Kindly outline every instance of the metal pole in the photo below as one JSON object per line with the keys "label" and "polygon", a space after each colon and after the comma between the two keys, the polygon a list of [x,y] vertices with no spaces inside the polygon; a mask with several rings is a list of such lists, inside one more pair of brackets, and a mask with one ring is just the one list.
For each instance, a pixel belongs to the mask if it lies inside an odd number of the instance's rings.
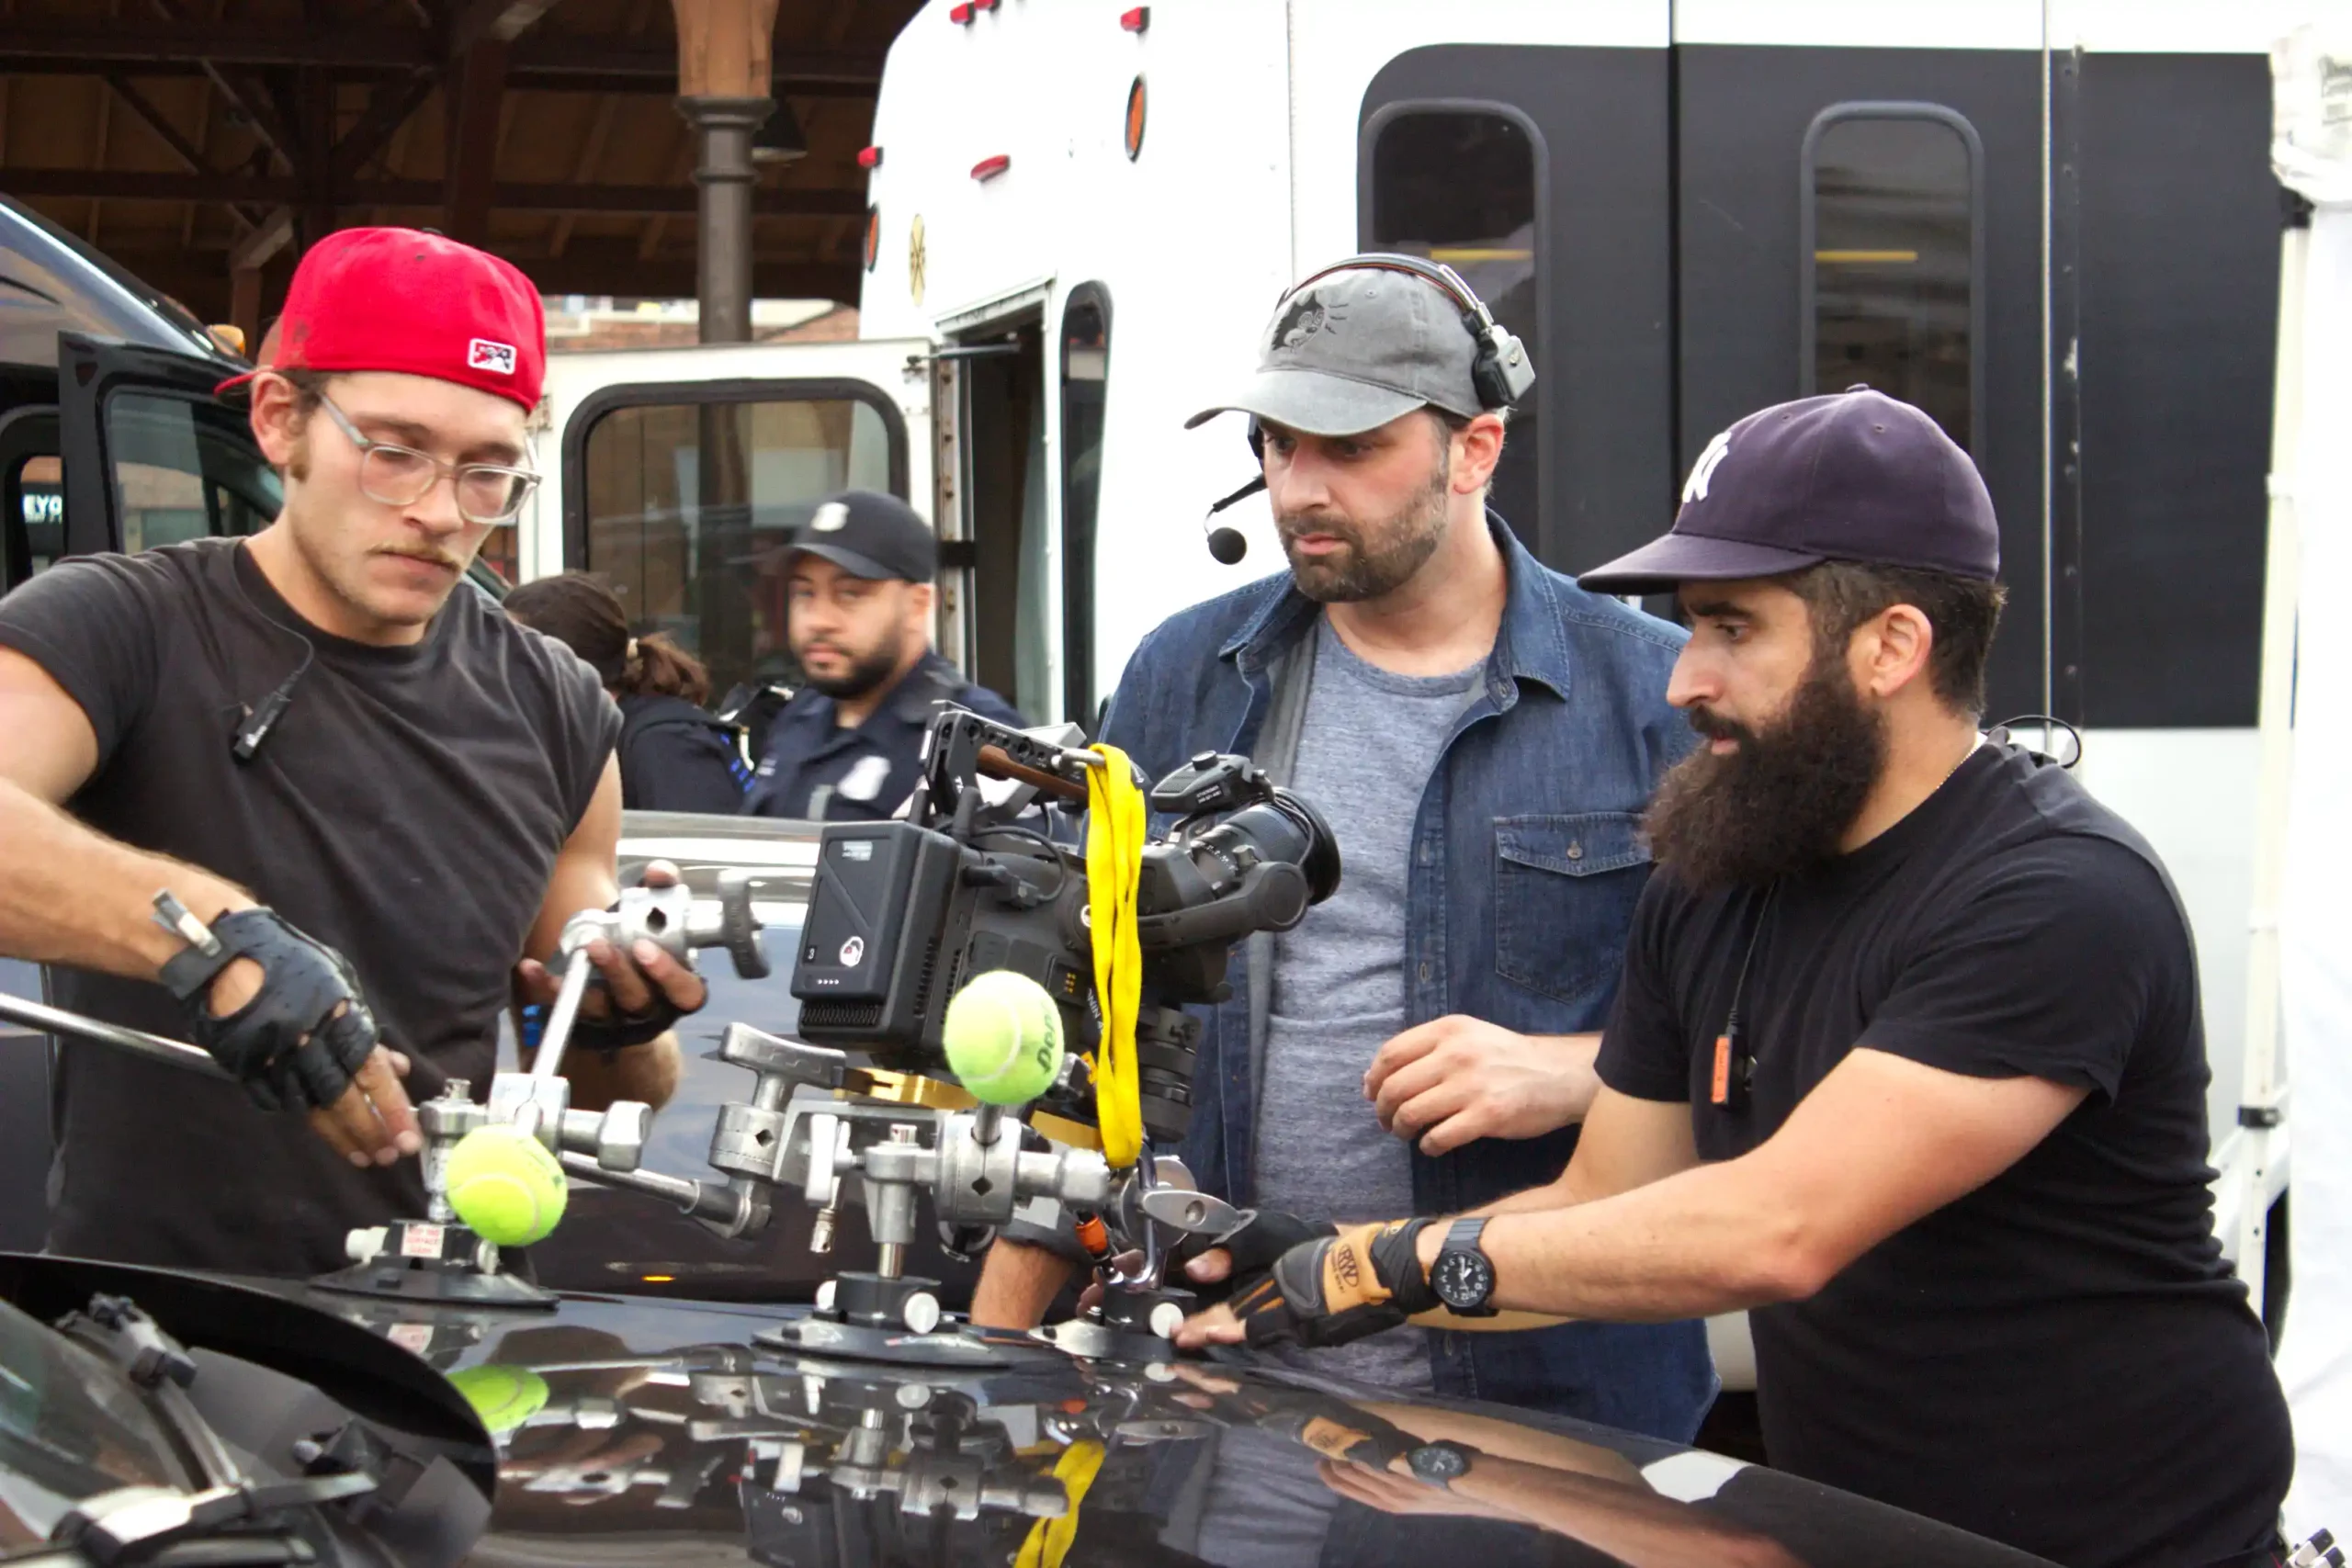
{"label": "metal pole", "polygon": [[61,1034],[107,1046],[172,1066],[221,1079],[230,1077],[208,1052],[193,1044],[95,1020],[0,992],[0,1019],[50,1033]]}
{"label": "metal pole", "polygon": [[775,110],[773,98],[691,96],[678,99],[680,111],[700,136],[700,155],[694,176],[698,187],[698,270],[699,340],[704,343],[743,343],[751,339],[752,256],[751,238],[752,194],[755,173],[751,154],[752,137]]}

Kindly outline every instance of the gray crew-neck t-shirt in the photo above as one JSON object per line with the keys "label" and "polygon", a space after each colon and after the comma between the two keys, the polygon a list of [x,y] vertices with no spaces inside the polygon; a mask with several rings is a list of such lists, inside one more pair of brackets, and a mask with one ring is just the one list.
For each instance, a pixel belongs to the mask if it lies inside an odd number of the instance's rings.
{"label": "gray crew-neck t-shirt", "polygon": [[[1409,1215],[1413,1208],[1408,1145],[1381,1128],[1361,1083],[1377,1051],[1405,1027],[1405,930],[1408,864],[1413,826],[1429,779],[1455,725],[1480,689],[1485,662],[1440,678],[1403,676],[1379,669],[1351,652],[1325,619],[1317,626],[1313,674],[1289,786],[1321,810],[1340,840],[1341,886],[1295,929],[1275,937],[1270,1013],[1260,1074],[1255,1187],[1259,1205],[1347,1224]],[[1426,1331],[1408,1326],[1335,1348],[1288,1353],[1318,1372],[1402,1390],[1431,1386]]]}

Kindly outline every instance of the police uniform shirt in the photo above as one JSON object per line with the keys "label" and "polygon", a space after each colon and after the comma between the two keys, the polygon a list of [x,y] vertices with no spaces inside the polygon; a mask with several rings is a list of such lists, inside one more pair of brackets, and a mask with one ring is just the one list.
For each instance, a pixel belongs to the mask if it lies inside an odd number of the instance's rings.
{"label": "police uniform shirt", "polygon": [[893,817],[913,791],[922,739],[941,702],[952,703],[1009,726],[1026,727],[1027,721],[1011,705],[986,688],[967,682],[948,660],[933,650],[854,728],[838,726],[836,702],[812,687],[802,689],[776,716],[769,731],[768,747],[743,809],[749,815],[831,821],[883,820]]}

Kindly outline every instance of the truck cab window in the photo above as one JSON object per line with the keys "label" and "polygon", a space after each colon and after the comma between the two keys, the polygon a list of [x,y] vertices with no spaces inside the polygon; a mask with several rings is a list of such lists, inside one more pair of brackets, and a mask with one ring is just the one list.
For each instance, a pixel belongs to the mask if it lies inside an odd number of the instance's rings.
{"label": "truck cab window", "polygon": [[279,479],[254,445],[243,418],[230,410],[175,396],[125,390],[108,397],[105,409],[106,438],[121,530],[119,547],[130,553],[209,536],[243,536],[258,531],[277,515],[283,499]]}
{"label": "truck cab window", "polygon": [[602,576],[639,626],[666,631],[709,666],[715,696],[748,680],[791,682],[796,678],[786,635],[782,547],[826,494],[847,488],[889,491],[891,430],[876,406],[854,397],[791,398],[772,396],[772,400],[625,403],[594,419],[584,446],[584,559],[573,563]]}
{"label": "truck cab window", "polygon": [[1811,335],[1808,392],[1827,394],[1860,382],[1924,409],[1960,445],[1973,451],[1977,426],[1973,354],[1982,306],[1975,265],[1977,161],[1973,134],[1960,117],[1925,107],[1827,111],[1808,136],[1805,183],[1810,221],[1809,296],[1803,303]]}
{"label": "truck cab window", "polygon": [[[1538,301],[1541,256],[1537,227],[1539,145],[1525,120],[1498,111],[1408,107],[1373,121],[1367,248],[1422,256],[1452,266],[1487,306],[1494,317],[1526,343],[1541,375],[1547,365]],[[1539,438],[1540,382],[1517,407],[1492,490],[1494,509],[1532,543],[1538,520],[1543,442]]]}

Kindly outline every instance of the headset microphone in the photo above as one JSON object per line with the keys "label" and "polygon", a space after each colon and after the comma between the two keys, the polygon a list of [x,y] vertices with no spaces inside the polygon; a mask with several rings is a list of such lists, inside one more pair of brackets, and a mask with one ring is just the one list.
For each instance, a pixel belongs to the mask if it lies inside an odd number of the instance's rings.
{"label": "headset microphone", "polygon": [[1262,474],[1213,504],[1203,519],[1207,546],[1213,557],[1221,564],[1229,566],[1239,562],[1247,553],[1247,539],[1240,530],[1228,524],[1208,528],[1208,520],[1223,510],[1267,488]]}
{"label": "headset microphone", "polygon": [[1235,565],[1244,558],[1248,547],[1246,536],[1230,525],[1220,525],[1213,529],[1207,527],[1208,520],[1240,501],[1268,488],[1263,474],[1263,434],[1259,421],[1253,417],[1249,423],[1248,439],[1254,459],[1260,466],[1260,474],[1248,483],[1212,504],[1203,521],[1207,546],[1214,558],[1223,565]]}

